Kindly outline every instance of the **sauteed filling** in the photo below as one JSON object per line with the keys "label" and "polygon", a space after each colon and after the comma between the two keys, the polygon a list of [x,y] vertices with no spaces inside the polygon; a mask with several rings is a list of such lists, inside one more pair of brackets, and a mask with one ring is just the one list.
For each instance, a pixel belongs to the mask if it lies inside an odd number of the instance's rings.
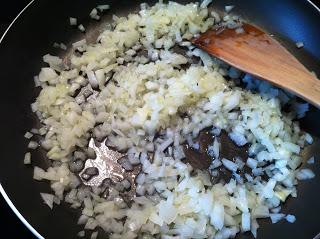
{"label": "sauteed filling", "polygon": [[[82,212],[78,222],[87,230],[103,229],[112,238],[230,238],[241,232],[250,231],[256,238],[259,218],[271,218],[273,223],[285,218],[292,223],[295,216],[281,214],[281,207],[288,197],[297,197],[296,181],[314,177],[312,170],[299,168],[302,162],[300,152],[308,144],[312,144],[312,136],[300,130],[297,120],[305,115],[308,105],[297,101],[292,95],[242,72],[212,57],[191,45],[190,39],[212,27],[236,29],[237,34],[243,33],[242,22],[239,17],[229,14],[220,14],[206,7],[211,1],[205,0],[201,4],[195,3],[184,5],[173,2],[166,4],[161,1],[153,6],[142,4],[139,12],[123,17],[113,16],[113,23],[107,24],[95,43],[90,43],[83,39],[73,44],[71,56],[65,59],[50,55],[42,57],[48,66],[43,68],[35,79],[36,85],[42,90],[31,108],[39,118],[42,127],[32,131],[41,136],[40,143],[52,165],[46,169],[34,166],[34,180],[49,180],[53,194],[42,194],[44,201],[51,207],[63,200]],[[96,19],[100,15],[96,9],[90,13]],[[30,154],[26,154],[25,162],[30,164]],[[91,239],[97,237],[97,232],[93,232]],[[33,139],[33,135],[29,133],[27,137]],[[227,7],[228,12],[232,10],[232,6]],[[291,108],[289,112],[283,108]]]}

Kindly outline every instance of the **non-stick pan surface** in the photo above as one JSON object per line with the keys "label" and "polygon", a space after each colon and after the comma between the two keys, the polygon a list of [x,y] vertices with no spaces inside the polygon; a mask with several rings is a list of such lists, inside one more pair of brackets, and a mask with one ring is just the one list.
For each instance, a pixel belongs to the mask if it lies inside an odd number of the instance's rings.
{"label": "non-stick pan surface", "polygon": [[[75,17],[89,29],[94,29],[99,23],[90,21],[88,15],[92,8],[99,4],[111,4],[111,10],[105,15],[103,20],[111,19],[112,14],[123,15],[138,8],[140,1],[124,0],[108,0],[102,1],[92,0],[62,1],[37,0],[30,4],[14,23],[2,40],[0,47],[0,105],[1,151],[0,182],[6,193],[14,205],[35,230],[45,238],[77,238],[76,233],[83,229],[76,224],[79,213],[63,204],[52,211],[44,204],[40,198],[39,192],[49,192],[49,187],[47,183],[33,181],[32,176],[33,172],[32,167],[23,166],[23,157],[26,151],[27,141],[23,136],[25,132],[36,124],[35,116],[31,113],[30,106],[37,94],[33,85],[33,77],[40,71],[42,56],[47,53],[63,55],[56,49],[51,48],[54,42],[70,43],[85,36],[76,29],[71,27],[68,22],[70,16]],[[224,5],[237,5],[233,12],[273,34],[278,39],[311,70],[320,75],[320,13],[310,2],[301,0],[270,0],[266,1],[248,0],[214,0],[215,6],[222,9]],[[320,231],[320,222],[319,218],[320,208],[319,200],[320,196],[320,144],[317,139],[314,144],[303,153],[305,158],[315,154],[316,162],[312,167],[317,176],[312,180],[300,183],[298,187],[298,198],[288,200],[284,206],[284,212],[296,215],[297,221],[293,224],[282,222],[272,225],[268,222],[263,224],[257,235],[262,239],[292,238],[311,239]],[[315,136],[320,136],[320,114],[318,110],[312,109],[301,123],[303,128]],[[43,153],[37,151],[33,153],[34,165],[46,166]],[[302,41],[305,45],[304,49],[298,50],[295,46],[295,41]],[[242,238],[251,238],[250,234],[245,234]],[[183,0],[177,2],[188,2]]]}

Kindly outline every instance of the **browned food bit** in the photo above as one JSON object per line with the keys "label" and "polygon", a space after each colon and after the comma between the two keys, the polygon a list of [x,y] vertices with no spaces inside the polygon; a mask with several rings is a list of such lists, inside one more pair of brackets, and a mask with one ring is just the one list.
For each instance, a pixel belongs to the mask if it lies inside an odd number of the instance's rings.
{"label": "browned food bit", "polygon": [[208,169],[211,163],[212,159],[207,153],[203,153],[193,148],[188,146],[189,145],[184,145],[183,150],[184,148],[184,153],[186,157],[186,161],[195,169],[202,169],[200,170]]}
{"label": "browned food bit", "polygon": [[220,151],[220,158],[225,158],[233,161],[236,158],[234,157],[239,157],[243,160],[246,160],[248,157],[248,151],[249,145],[247,144],[243,146],[240,147],[235,144],[229,137],[227,133],[224,131],[222,131],[220,135],[221,148]]}
{"label": "browned food bit", "polygon": [[183,150],[184,148],[184,153],[186,157],[186,160],[193,168],[198,169],[204,170],[208,169],[213,159],[207,153],[208,146],[213,143],[213,137],[208,130],[204,130],[199,133],[197,140],[199,144],[199,150],[197,150],[193,148],[188,145],[184,145]]}
{"label": "browned food bit", "polygon": [[199,144],[199,151],[203,153],[206,153],[209,145],[211,145],[213,142],[214,137],[213,136],[210,132],[209,130],[205,130],[201,131],[198,138]]}
{"label": "browned food bit", "polygon": [[[186,157],[186,161],[195,169],[207,170],[210,166],[213,159],[207,152],[208,146],[213,143],[214,137],[218,137],[221,144],[220,154],[220,158],[225,158],[234,161],[237,157],[241,158],[244,162],[248,157],[248,149],[249,145],[247,144],[241,147],[237,146],[229,137],[225,131],[221,131],[220,136],[213,136],[210,132],[210,130],[204,130],[200,132],[199,136],[196,141],[199,143],[199,150],[193,148],[188,145],[184,145],[184,153]],[[222,175],[225,180],[231,177],[231,173],[227,172],[228,176]]]}

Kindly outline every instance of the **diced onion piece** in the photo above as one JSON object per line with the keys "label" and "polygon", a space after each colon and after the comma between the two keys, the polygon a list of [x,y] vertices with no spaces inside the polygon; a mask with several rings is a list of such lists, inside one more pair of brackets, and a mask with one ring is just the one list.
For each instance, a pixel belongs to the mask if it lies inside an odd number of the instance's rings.
{"label": "diced onion piece", "polygon": [[69,20],[70,25],[72,26],[76,26],[77,24],[77,18],[70,17]]}
{"label": "diced onion piece", "polygon": [[31,164],[31,153],[29,152],[27,152],[24,157],[24,164]]}
{"label": "diced onion piece", "polygon": [[233,5],[227,5],[229,6],[225,6],[225,10],[228,14],[235,6]]}
{"label": "diced onion piece", "polygon": [[60,43],[60,48],[63,50],[67,50],[67,46],[63,43]]}
{"label": "diced onion piece", "polygon": [[48,206],[51,210],[53,207],[54,195],[46,193],[40,193],[41,196],[45,204],[48,205]]}
{"label": "diced onion piece", "polygon": [[78,28],[81,32],[85,32],[86,29],[85,28],[81,23],[79,26],[78,24]]}
{"label": "diced onion piece", "polygon": [[296,42],[296,47],[299,48],[299,49],[304,47],[304,43],[302,42]]}
{"label": "diced onion piece", "polygon": [[36,141],[30,141],[28,145],[28,148],[32,149],[36,149],[39,145]]}
{"label": "diced onion piece", "polygon": [[279,213],[271,213],[270,216],[272,223],[276,223],[285,217],[285,214]]}
{"label": "diced onion piece", "polygon": [[240,134],[236,132],[233,132],[229,133],[229,136],[233,142],[239,146],[242,146],[246,144],[247,142],[247,140],[243,134]]}
{"label": "diced onion piece", "polygon": [[237,164],[236,164],[233,162],[227,159],[222,159],[222,164],[229,170],[233,172],[236,172],[238,168]]}
{"label": "diced onion piece", "polygon": [[79,237],[84,237],[85,235],[85,231],[81,230],[83,231],[78,232],[77,235]]}
{"label": "diced onion piece", "polygon": [[92,88],[97,88],[99,85],[99,83],[93,71],[87,71],[87,74],[89,82]]}
{"label": "diced onion piece", "polygon": [[306,132],[305,139],[306,140],[308,144],[312,144],[313,143],[313,139],[311,135],[307,133]]}
{"label": "diced onion piece", "polygon": [[315,175],[312,171],[311,169],[301,169],[301,171],[300,169],[296,175],[296,178],[299,180],[304,180],[311,179],[315,177]]}
{"label": "diced onion piece", "polygon": [[224,206],[216,202],[213,207],[213,209],[210,215],[210,221],[212,225],[217,229],[215,230],[221,230],[223,228],[224,224]]}
{"label": "diced onion piece", "polygon": [[258,164],[257,160],[250,158],[248,158],[246,162],[247,166],[251,168],[251,169],[255,169],[256,168]]}
{"label": "diced onion piece", "polygon": [[312,157],[308,159],[307,163],[310,164],[314,164],[315,160],[314,156],[312,156]]}
{"label": "diced onion piece", "polygon": [[203,0],[200,6],[202,8],[207,8],[207,6],[213,1],[211,0]]}
{"label": "diced onion piece", "polygon": [[24,136],[25,138],[29,139],[33,137],[33,134],[29,132],[26,132]]}
{"label": "diced onion piece", "polygon": [[102,12],[106,10],[110,9],[110,5],[104,4],[106,5],[99,5],[98,4],[97,9]]}
{"label": "diced onion piece", "polygon": [[294,215],[288,214],[285,218],[288,222],[293,223],[296,221],[296,217]]}
{"label": "diced onion piece", "polygon": [[243,231],[250,231],[251,226],[250,225],[250,213],[248,212],[246,213],[242,213],[241,226]]}
{"label": "diced onion piece", "polygon": [[96,239],[98,235],[98,234],[97,230],[95,233],[94,231],[91,235],[90,239]]}
{"label": "diced onion piece", "polygon": [[97,20],[101,19],[100,18],[100,15],[99,17],[98,12],[96,8],[93,8],[89,15],[90,15],[91,18]]}

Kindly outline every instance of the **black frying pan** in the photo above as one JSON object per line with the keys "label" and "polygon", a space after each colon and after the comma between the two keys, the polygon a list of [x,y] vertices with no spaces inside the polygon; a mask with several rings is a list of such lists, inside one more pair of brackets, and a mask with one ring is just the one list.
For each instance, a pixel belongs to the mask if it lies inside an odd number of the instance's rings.
{"label": "black frying pan", "polygon": [[[1,86],[0,103],[1,115],[0,119],[1,135],[1,155],[0,178],[2,193],[11,200],[10,205],[18,210],[28,222],[28,225],[38,237],[53,238],[77,238],[76,234],[83,228],[76,225],[79,213],[66,205],[58,206],[52,212],[42,201],[38,192],[50,191],[47,183],[33,181],[32,176],[33,172],[32,167],[23,166],[23,156],[26,151],[27,141],[22,135],[36,124],[35,116],[31,113],[30,106],[37,94],[33,86],[33,76],[38,73],[42,65],[41,60],[43,55],[49,52],[53,54],[64,54],[51,46],[55,42],[71,43],[83,37],[82,33],[70,27],[68,22],[69,16],[75,16],[90,29],[94,30],[99,23],[90,21],[88,15],[92,8],[99,4],[111,4],[111,10],[103,17],[103,21],[111,18],[112,14],[123,15],[138,8],[140,1],[124,0],[83,0],[69,1],[57,0],[53,1],[45,0],[38,0],[30,4],[15,21],[2,40],[0,47],[0,72]],[[273,34],[302,62],[311,70],[316,72],[320,77],[320,12],[316,7],[306,0],[213,0],[215,6],[222,9],[224,5],[237,5],[233,12]],[[297,220],[293,225],[283,221],[272,225],[268,222],[261,222],[262,226],[258,231],[258,237],[262,239],[273,238],[286,238],[313,239],[320,231],[320,222],[319,218],[320,208],[319,200],[320,196],[320,143],[318,139],[314,144],[303,153],[306,159],[312,155],[316,155],[316,162],[312,167],[317,176],[312,180],[300,183],[298,187],[298,199],[290,198],[283,207],[285,213],[296,214]],[[303,129],[315,136],[320,136],[320,110],[312,109],[301,123]],[[34,165],[47,166],[42,152],[33,152]],[[303,41],[305,45],[304,49],[298,50],[295,46],[296,41]],[[251,238],[249,233],[238,237],[243,238]],[[179,2],[188,2],[184,0],[175,0]]]}

